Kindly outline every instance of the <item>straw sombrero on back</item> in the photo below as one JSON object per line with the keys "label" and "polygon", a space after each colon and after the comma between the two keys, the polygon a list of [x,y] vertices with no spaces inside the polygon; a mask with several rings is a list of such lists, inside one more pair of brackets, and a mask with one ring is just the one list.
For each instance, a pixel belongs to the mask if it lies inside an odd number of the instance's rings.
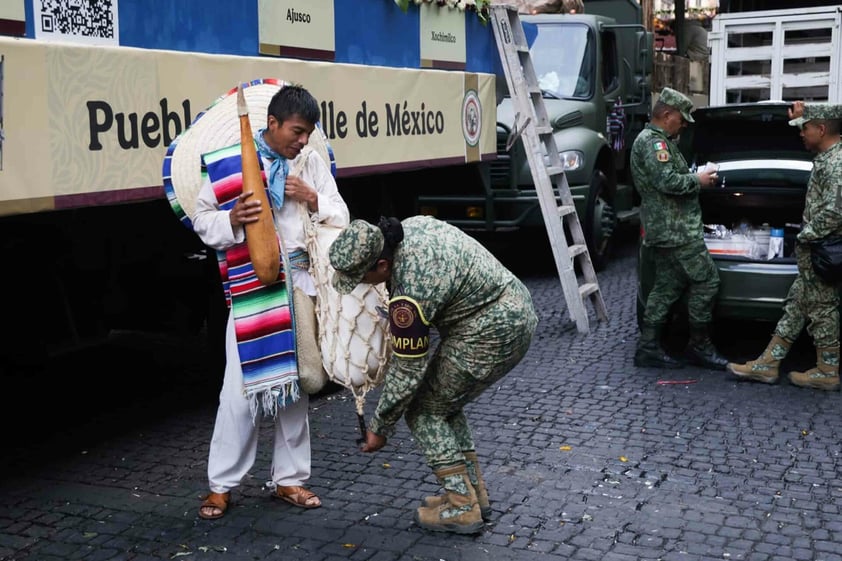
{"label": "straw sombrero on back", "polygon": [[[240,142],[240,128],[237,110],[237,86],[216,99],[205,111],[200,113],[187,129],[171,143],[164,158],[162,170],[164,190],[171,207],[183,224],[192,229],[192,219],[194,215],[196,198],[205,179],[201,169],[201,159],[203,154]],[[274,94],[289,83],[275,78],[255,79],[242,85],[249,113],[252,130],[256,131],[267,126],[268,106]],[[320,154],[335,177],[336,169],[334,155],[318,122],[302,154],[311,149]]]}

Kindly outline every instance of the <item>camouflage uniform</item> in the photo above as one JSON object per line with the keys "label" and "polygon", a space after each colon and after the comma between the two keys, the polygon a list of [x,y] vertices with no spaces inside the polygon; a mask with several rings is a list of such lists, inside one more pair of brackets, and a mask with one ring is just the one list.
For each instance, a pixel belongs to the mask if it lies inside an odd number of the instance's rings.
{"label": "camouflage uniform", "polygon": [[[384,385],[368,432],[383,438],[391,435],[400,417],[404,418],[444,490],[444,494],[425,498],[416,512],[416,522],[425,529],[466,534],[480,532],[492,509],[463,407],[506,374],[525,356],[538,322],[529,290],[478,242],[455,227],[428,216],[414,216],[398,224],[386,219],[379,228],[360,220],[353,221],[330,247],[330,260],[336,272],[332,283],[339,292],[348,293],[360,282],[375,282],[380,278],[388,278],[390,331],[393,352],[386,369]],[[438,330],[440,341],[433,351],[430,333],[432,326]],[[390,262],[389,274],[378,268],[381,257]],[[393,253],[383,252],[387,233]]]}
{"label": "camouflage uniform", "polygon": [[[836,286],[826,283],[816,275],[812,267],[808,243],[825,237],[842,235],[842,143],[836,143],[831,148],[815,156],[813,169],[809,180],[801,231],[797,237],[796,255],[798,267],[798,275],[788,293],[783,314],[776,327],[776,334],[789,341],[795,341],[809,319],[807,330],[818,348],[836,346],[839,342],[839,294]],[[795,125],[809,120],[825,118],[826,106],[806,104],[803,119],[796,120]]]}
{"label": "camouflage uniform", "polygon": [[[840,302],[837,286],[825,282],[815,274],[810,257],[810,243],[826,237],[842,235],[842,142],[838,141],[815,156],[807,190],[801,230],[797,237],[796,254],[798,273],[787,295],[782,316],[776,326],[774,335],[764,351],[757,359],[741,364],[729,363],[726,369],[740,378],[766,383],[775,383],[779,376],[779,366],[806,324],[815,345],[817,357],[816,366],[803,372],[793,371],[788,374],[790,382],[797,386],[828,390],[839,390],[839,316],[838,309]],[[842,105],[805,104],[803,116],[790,121],[791,125],[803,127],[804,123],[813,120],[842,120]]]}
{"label": "camouflage uniform", "polygon": [[[698,177],[689,171],[686,161],[676,145],[662,129],[649,123],[633,143],[630,159],[631,172],[642,201],[641,213],[644,232],[644,244],[655,248],[655,283],[647,299],[643,323],[654,325],[664,324],[667,320],[670,308],[680,297],[684,291],[688,290],[688,313],[691,324],[707,324],[712,320],[713,301],[719,288],[718,272],[703,240],[703,226],[698,196],[701,187]],[[671,99],[664,89],[660,99],[671,106]]]}
{"label": "camouflage uniform", "polygon": [[[403,239],[393,251],[390,284],[390,332],[393,352],[387,367],[384,386],[368,430],[382,436],[391,436],[399,419],[403,416],[433,469],[465,461],[462,452],[475,448],[462,408],[512,369],[523,358],[538,322],[530,294],[524,284],[477,241],[453,226],[428,216],[415,216],[402,221]],[[337,272],[333,282],[339,292],[349,292],[380,257],[385,240],[379,228],[360,220],[354,220],[330,247],[330,260]],[[441,341],[431,354],[431,326],[437,328]]]}
{"label": "camouflage uniform", "polygon": [[[388,365],[383,389],[369,429],[374,433],[389,437],[400,417],[405,414],[408,426],[424,452],[428,464],[434,469],[464,461],[462,451],[476,448],[462,408],[508,372],[521,360],[528,348],[538,321],[528,289],[478,242],[454,227],[430,217],[416,216],[402,221],[405,236],[395,253],[390,288],[390,322],[394,353]],[[431,325],[436,327],[442,339],[429,358]]]}

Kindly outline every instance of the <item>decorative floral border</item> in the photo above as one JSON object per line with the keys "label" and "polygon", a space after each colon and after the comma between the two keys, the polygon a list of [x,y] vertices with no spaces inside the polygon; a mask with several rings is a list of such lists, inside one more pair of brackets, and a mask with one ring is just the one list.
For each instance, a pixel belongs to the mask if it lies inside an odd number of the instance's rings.
{"label": "decorative floral border", "polygon": [[471,11],[475,12],[483,23],[487,22],[488,18],[488,6],[491,0],[393,0],[405,13],[410,3],[417,5],[424,3],[435,4],[440,7],[447,7],[451,9],[457,9],[461,11]]}

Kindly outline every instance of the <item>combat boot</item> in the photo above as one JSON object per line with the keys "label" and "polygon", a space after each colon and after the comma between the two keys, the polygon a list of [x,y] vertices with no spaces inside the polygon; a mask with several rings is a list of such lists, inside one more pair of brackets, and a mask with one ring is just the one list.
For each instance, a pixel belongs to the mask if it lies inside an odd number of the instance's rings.
{"label": "combat boot", "polygon": [[786,357],[793,343],[775,334],[763,352],[757,359],[742,364],[728,363],[726,369],[733,374],[741,378],[749,380],[772,384],[778,380],[779,374],[779,368],[781,360]]}
{"label": "combat boot", "polygon": [[790,372],[788,376],[791,383],[798,386],[831,391],[840,389],[839,369],[840,348],[838,344],[836,346],[817,348],[817,366],[804,372]]}
{"label": "combat boot", "polygon": [[685,351],[685,355],[691,363],[704,367],[716,370],[723,370],[728,363],[727,359],[721,356],[713,344],[710,338],[707,324],[690,324],[690,333],[688,345]]}
{"label": "combat boot", "polygon": [[683,368],[683,364],[669,356],[663,349],[660,342],[662,327],[661,325],[644,325],[641,329],[640,336],[634,358],[634,365],[638,367],[649,367],[669,369]]}
{"label": "combat boot", "polygon": [[[474,487],[483,520],[488,521],[492,512],[486,486],[484,482],[479,464],[477,455],[475,451],[466,451],[464,454],[466,461],[467,472],[471,483]],[[422,502],[423,506],[428,507],[438,507],[445,499],[447,495],[435,495],[426,497]]]}
{"label": "combat boot", "polygon": [[432,531],[451,532],[461,534],[472,534],[479,533],[484,525],[475,490],[469,478],[466,464],[463,463],[434,471],[445,492],[442,501],[436,506],[422,506],[417,509],[415,518],[417,523],[423,528]]}

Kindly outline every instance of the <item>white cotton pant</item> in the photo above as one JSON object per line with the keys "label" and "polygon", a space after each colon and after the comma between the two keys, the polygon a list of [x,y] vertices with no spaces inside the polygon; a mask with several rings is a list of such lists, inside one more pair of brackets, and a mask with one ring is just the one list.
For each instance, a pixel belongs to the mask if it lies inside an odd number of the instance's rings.
{"label": "white cotton pant", "polygon": [[[239,485],[252,467],[256,458],[260,418],[254,419],[248,401],[244,395],[242,375],[234,327],[233,314],[229,313],[226,332],[226,367],[210,449],[208,463],[209,490],[216,493],[224,493]],[[311,476],[311,454],[308,412],[308,394],[301,392],[299,400],[295,403],[279,409],[274,420],[274,445],[270,478],[275,484],[284,486],[301,485]]]}

